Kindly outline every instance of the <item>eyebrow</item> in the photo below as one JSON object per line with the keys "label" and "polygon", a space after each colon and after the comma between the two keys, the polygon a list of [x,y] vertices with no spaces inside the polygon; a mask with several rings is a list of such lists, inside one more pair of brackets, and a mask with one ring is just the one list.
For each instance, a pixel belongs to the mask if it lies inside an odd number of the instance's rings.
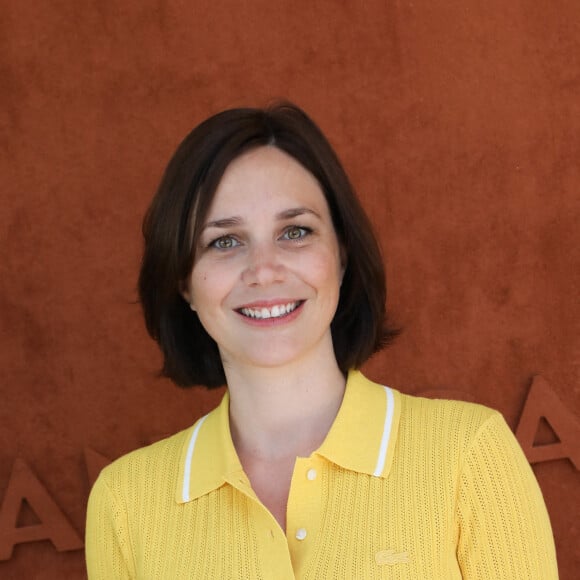
{"label": "eyebrow", "polygon": [[243,221],[241,217],[233,216],[235,217],[225,218],[209,222],[203,225],[202,230],[209,228],[227,228],[231,227],[236,226],[242,223]]}
{"label": "eyebrow", "polygon": [[[319,219],[322,219],[320,215],[315,211],[306,207],[298,207],[285,210],[276,214],[276,219],[281,221],[294,218],[306,214],[313,215]],[[209,228],[219,228],[223,229],[233,227],[242,224],[244,220],[239,215],[221,219],[208,222],[202,227],[202,231]]]}
{"label": "eyebrow", "polygon": [[309,214],[313,215],[319,219],[322,219],[320,215],[315,211],[309,208],[305,207],[298,207],[296,208],[289,209],[281,212],[276,215],[276,219],[282,220],[289,219],[300,216],[300,215]]}

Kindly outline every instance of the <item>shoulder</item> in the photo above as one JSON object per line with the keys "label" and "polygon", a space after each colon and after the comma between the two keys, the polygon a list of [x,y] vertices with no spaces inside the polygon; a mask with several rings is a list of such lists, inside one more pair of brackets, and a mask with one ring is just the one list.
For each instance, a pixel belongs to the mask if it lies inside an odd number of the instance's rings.
{"label": "shoulder", "polygon": [[409,421],[416,421],[427,420],[431,422],[453,425],[459,428],[478,431],[479,427],[491,418],[502,415],[497,411],[481,404],[458,400],[434,399],[399,393],[402,417]]}
{"label": "shoulder", "polygon": [[105,487],[115,494],[120,494],[129,489],[134,493],[141,487],[147,486],[151,488],[160,484],[171,485],[176,480],[181,456],[191,434],[193,427],[184,430],[150,445],[137,449],[118,458],[102,470],[95,484],[94,488]]}
{"label": "shoulder", "polygon": [[447,454],[458,454],[458,461],[482,442],[482,440],[490,437],[504,441],[509,441],[514,438],[501,413],[496,410],[480,404],[456,400],[432,399],[403,394],[399,394],[401,409],[399,435],[403,440],[426,443],[431,447],[437,447]]}

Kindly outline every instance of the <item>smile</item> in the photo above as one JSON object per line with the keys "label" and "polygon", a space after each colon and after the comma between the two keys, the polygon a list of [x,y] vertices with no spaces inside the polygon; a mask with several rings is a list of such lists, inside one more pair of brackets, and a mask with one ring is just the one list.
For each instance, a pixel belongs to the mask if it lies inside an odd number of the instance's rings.
{"label": "smile", "polygon": [[295,310],[302,302],[301,301],[297,301],[284,304],[276,305],[269,308],[264,307],[260,308],[242,308],[238,311],[246,317],[256,319],[261,319],[280,318],[286,316]]}

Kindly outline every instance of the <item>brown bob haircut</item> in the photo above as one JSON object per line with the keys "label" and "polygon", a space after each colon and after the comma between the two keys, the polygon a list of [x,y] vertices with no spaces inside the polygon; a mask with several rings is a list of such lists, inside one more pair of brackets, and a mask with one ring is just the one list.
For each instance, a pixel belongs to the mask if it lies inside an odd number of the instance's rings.
{"label": "brown bob haircut", "polygon": [[346,260],[346,267],[336,313],[331,324],[334,351],[339,367],[345,375],[352,368],[358,368],[374,353],[396,336],[397,330],[386,327],[386,295],[385,274],[380,249],[369,222],[335,153],[320,129],[301,109],[289,103],[281,103],[264,109],[242,108],[227,110],[211,117],[195,128],[182,142],[170,161],[143,223],[145,245],[138,287],[147,329],[151,337],[158,342],[164,356],[162,374],[181,386],[204,385],[211,388],[225,384],[226,380],[217,345],[204,329],[196,313],[190,309],[181,292],[193,268],[200,232],[223,174],[233,160],[249,150],[264,146],[275,147],[294,158],[317,179],[328,203],[334,226]]}

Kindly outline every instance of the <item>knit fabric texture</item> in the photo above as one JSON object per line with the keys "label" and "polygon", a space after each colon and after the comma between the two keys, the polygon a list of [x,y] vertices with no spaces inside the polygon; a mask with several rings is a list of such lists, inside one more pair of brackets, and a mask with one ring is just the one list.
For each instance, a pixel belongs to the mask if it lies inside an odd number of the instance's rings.
{"label": "knit fabric texture", "polygon": [[87,566],[90,580],[135,579],[362,579],[493,579],[550,580],[558,577],[553,539],[542,495],[529,465],[516,440],[500,414],[481,405],[408,396],[368,381],[360,372],[350,372],[343,403],[324,444],[309,457],[296,459],[287,510],[287,528],[284,532],[254,493],[232,445],[228,419],[229,399],[226,393],[220,406],[189,429],[121,458],[102,471],[89,498],[86,537]]}

